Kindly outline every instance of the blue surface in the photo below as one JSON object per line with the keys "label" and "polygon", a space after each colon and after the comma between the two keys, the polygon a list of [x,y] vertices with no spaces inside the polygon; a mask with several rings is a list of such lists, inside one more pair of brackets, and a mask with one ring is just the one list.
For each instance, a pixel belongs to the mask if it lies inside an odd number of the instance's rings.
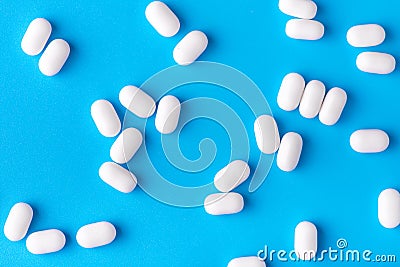
{"label": "blue surface", "polygon": [[[67,246],[58,253],[38,256],[30,254],[25,247],[25,240],[13,243],[0,234],[0,266],[7,266],[225,266],[231,258],[255,254],[266,245],[273,249],[293,249],[293,229],[301,220],[312,220],[319,229],[319,248],[335,247],[337,238],[346,238],[351,249],[368,249],[377,254],[396,254],[399,259],[400,230],[382,228],[377,219],[377,198],[381,190],[390,187],[400,189],[398,105],[400,77],[399,70],[385,77],[363,73],[355,68],[355,59],[358,53],[367,50],[352,48],[346,43],[345,34],[350,26],[362,23],[378,23],[386,27],[387,37],[385,43],[369,50],[392,53],[399,60],[400,31],[397,0],[380,3],[373,1],[317,1],[319,11],[316,18],[326,25],[326,33],[322,41],[308,42],[289,39],[284,34],[285,23],[289,18],[278,10],[276,1],[166,1],[181,19],[182,28],[174,38],[163,38],[152,29],[143,15],[148,1],[59,1],[3,1],[0,5],[1,20],[0,25],[0,89],[0,124],[1,167],[0,226],[4,223],[10,208],[15,202],[26,201],[34,207],[34,218],[28,233],[49,228],[58,228],[67,234]],[[261,89],[268,100],[281,132],[296,131],[304,137],[304,148],[298,168],[292,173],[281,172],[274,163],[267,179],[256,193],[248,193],[248,181],[237,190],[245,196],[245,210],[237,215],[218,217],[208,216],[202,208],[177,208],[160,203],[138,188],[130,194],[124,195],[105,185],[97,176],[98,167],[109,158],[109,148],[113,141],[100,135],[90,117],[90,106],[96,99],[105,98],[114,103],[122,119],[125,111],[118,101],[119,89],[128,84],[140,85],[154,74],[174,64],[172,51],[177,42],[192,29],[204,30],[211,42],[200,60],[220,62],[234,67],[248,75]],[[349,100],[340,122],[332,127],[323,126],[317,119],[309,120],[302,118],[297,111],[285,112],[277,108],[276,97],[282,77],[293,70],[303,74],[306,80],[319,79],[329,87],[340,86],[348,92]],[[54,27],[51,39],[64,38],[71,44],[71,56],[59,75],[48,79],[38,71],[38,58],[25,55],[20,48],[20,41],[30,21],[37,17],[46,17]],[[195,175],[187,173],[175,182],[184,183],[189,179],[200,179],[191,185],[211,182],[215,173],[229,161],[230,151],[229,139],[221,126],[207,120],[197,120],[184,128],[180,142],[184,154],[193,160],[199,156],[198,143],[202,138],[211,137],[219,147],[216,159],[204,172]],[[251,157],[259,157],[252,134],[252,118],[246,105],[225,90],[211,85],[191,85],[175,88],[174,94],[183,100],[199,97],[216,98],[228,104],[244,119],[251,147]],[[75,242],[75,234],[81,225],[106,219],[116,225],[118,233],[114,244],[92,250],[83,249]],[[391,138],[389,150],[375,155],[356,154],[349,146],[349,135],[359,128],[380,128],[388,132]],[[152,146],[149,152],[155,159],[164,157],[159,148]],[[282,266],[295,264],[273,261],[267,266]],[[326,261],[318,264],[325,266],[345,265]],[[137,166],[138,172],[145,173],[147,166]],[[147,131],[155,133],[154,127],[149,126]],[[314,263],[299,263],[304,267]]]}

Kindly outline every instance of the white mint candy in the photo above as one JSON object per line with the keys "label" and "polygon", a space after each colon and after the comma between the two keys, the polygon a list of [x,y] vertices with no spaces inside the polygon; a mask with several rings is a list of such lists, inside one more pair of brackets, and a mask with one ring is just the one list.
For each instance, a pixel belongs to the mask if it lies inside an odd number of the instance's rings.
{"label": "white mint candy", "polygon": [[111,147],[110,152],[110,156],[113,161],[117,163],[122,164],[129,162],[142,144],[143,139],[142,135],[138,129],[134,128],[128,128],[122,131],[122,132],[115,141]]}
{"label": "white mint candy", "polygon": [[362,52],[357,56],[356,63],[358,69],[364,72],[376,74],[389,74],[394,71],[396,66],[396,62],[395,58],[391,55],[386,53],[374,52]]}
{"label": "white mint candy", "polygon": [[156,128],[160,133],[165,134],[169,134],[175,131],[178,124],[180,113],[181,108],[180,101],[175,97],[171,95],[167,95],[160,100],[157,111],[155,119],[155,124]]}
{"label": "white mint candy", "polygon": [[280,147],[277,156],[277,166],[282,170],[288,172],[293,171],[297,167],[300,157],[302,149],[303,144],[302,137],[297,133],[293,132],[289,132],[282,137]]}
{"label": "white mint candy", "polygon": [[350,138],[350,144],[353,150],[360,153],[377,153],[385,151],[389,145],[389,137],[386,132],[378,129],[361,129],[363,130],[358,130],[353,133]]}
{"label": "white mint candy", "polygon": [[165,3],[158,1],[153,1],[146,7],[145,14],[147,20],[154,28],[159,34],[165,37],[171,37],[175,35],[179,31],[180,27],[180,23],[177,17]]}
{"label": "white mint candy", "polygon": [[247,163],[241,160],[235,160],[230,163],[222,169],[215,175],[214,180],[214,184],[217,189],[222,192],[228,192],[234,189],[248,179],[250,173],[250,169]]}
{"label": "white mint candy", "polygon": [[29,235],[26,241],[26,246],[29,252],[33,254],[44,254],[56,252],[60,250],[64,247],[66,241],[65,236],[60,230],[54,229],[45,230],[36,232]]}
{"label": "white mint candy", "polygon": [[155,111],[156,107],[155,102],[150,96],[136,86],[128,85],[121,89],[119,96],[120,103],[128,110],[136,115],[141,118],[147,118],[153,115]]}
{"label": "white mint candy", "polygon": [[113,162],[104,162],[99,169],[99,175],[102,180],[109,185],[115,189],[123,193],[129,193],[133,191],[137,184],[137,180],[136,176],[121,166]]}
{"label": "white mint candy", "polygon": [[378,218],[381,225],[386,228],[393,228],[397,227],[400,223],[400,195],[398,191],[390,188],[391,189],[386,189],[381,192],[378,198]]}
{"label": "white mint candy", "polygon": [[324,26],[323,24],[319,22],[314,20],[298,19],[292,19],[287,22],[285,31],[287,36],[294,39],[305,40],[317,40],[321,39],[324,35]]}
{"label": "white mint candy", "polygon": [[208,45],[208,39],[206,35],[202,32],[197,30],[189,33],[177,44],[173,51],[173,57],[176,63],[183,66],[192,64],[206,49]]}
{"label": "white mint candy", "polygon": [[277,103],[280,108],[286,111],[293,111],[298,107],[302,97],[305,87],[305,80],[300,74],[296,73],[289,73],[283,78],[277,98]]}
{"label": "white mint candy", "polygon": [[280,144],[280,138],[278,128],[275,120],[272,116],[268,115],[260,115],[255,121],[254,125],[254,129],[257,145],[261,152],[265,154],[271,154],[275,153],[278,149]]}
{"label": "white mint candy", "polygon": [[345,91],[341,88],[335,87],[328,91],[326,95],[320,110],[319,114],[319,118],[320,122],[326,125],[330,126],[336,124],[340,117],[346,104],[347,100],[347,95]]}
{"label": "white mint candy", "polygon": [[53,76],[57,74],[61,70],[69,56],[70,52],[70,47],[68,43],[64,40],[60,39],[56,39],[51,42],[47,47],[39,60],[39,68],[42,73],[47,76]]}
{"label": "white mint candy", "polygon": [[115,110],[113,106],[109,101],[105,100],[97,100],[92,104],[91,109],[91,115],[94,122],[99,131],[103,136],[108,137],[114,137],[120,132],[121,128],[121,123]]}
{"label": "white mint candy", "polygon": [[317,250],[317,229],[313,223],[307,221],[303,221],[298,224],[295,229],[294,246],[295,251],[298,258],[308,261],[312,259],[316,256]]}
{"label": "white mint candy", "polygon": [[116,230],[113,224],[105,221],[89,224],[81,227],[78,231],[76,235],[76,239],[79,245],[84,248],[93,248],[103,246],[109,244],[115,240],[116,234]]}
{"label": "white mint candy", "polygon": [[33,215],[33,211],[30,205],[26,203],[21,202],[14,205],[11,209],[5,223],[4,228],[4,233],[7,238],[11,241],[18,241],[24,238],[28,230],[32,220]]}
{"label": "white mint candy", "polygon": [[264,261],[259,259],[257,256],[250,256],[246,257],[241,257],[233,259],[229,262],[227,267],[266,267],[266,265]]}
{"label": "white mint candy", "polygon": [[287,14],[287,15],[299,18],[306,19],[312,19],[316,16],[317,10],[317,6],[314,1],[308,0],[279,0],[279,2],[278,6],[282,13]]}
{"label": "white mint candy", "polygon": [[300,102],[299,109],[300,114],[305,118],[309,118],[310,119],[316,117],[320,111],[324,98],[325,94],[325,86],[322,82],[315,80],[313,80],[308,83],[305,88],[302,98]]}
{"label": "white mint candy", "polygon": [[384,42],[386,36],[385,31],[383,27],[377,24],[365,24],[363,25],[357,25],[352,27],[348,30],[346,38],[349,44],[354,47],[367,47],[376,46]]}
{"label": "white mint candy", "polygon": [[234,214],[242,211],[244,206],[244,202],[243,198],[240,194],[233,192],[227,193],[218,193],[207,196],[204,202],[204,206],[205,210],[208,214],[215,215],[221,215]]}
{"label": "white mint candy", "polygon": [[38,55],[44,48],[50,36],[52,31],[52,27],[50,23],[46,19],[42,18],[37,18],[32,21],[29,25],[25,33],[21,42],[21,47],[24,52],[28,55],[33,56]]}

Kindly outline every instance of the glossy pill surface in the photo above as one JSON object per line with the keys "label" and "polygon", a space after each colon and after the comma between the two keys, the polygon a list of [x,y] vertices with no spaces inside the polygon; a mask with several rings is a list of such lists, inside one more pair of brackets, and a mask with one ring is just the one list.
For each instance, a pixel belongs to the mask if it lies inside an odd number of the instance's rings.
{"label": "glossy pill surface", "polygon": [[26,246],[29,252],[33,254],[44,254],[56,252],[60,250],[64,247],[66,241],[65,236],[60,230],[54,229],[45,230],[36,232],[29,235],[26,241]]}
{"label": "glossy pill surface", "polygon": [[142,143],[143,139],[141,132],[135,128],[128,128],[123,130],[111,147],[110,152],[110,156],[113,161],[117,163],[122,164],[129,162],[140,147]]}
{"label": "glossy pill surface", "polygon": [[315,80],[313,80],[308,83],[305,88],[302,98],[300,102],[299,109],[300,114],[305,118],[309,118],[310,119],[316,117],[320,111],[324,98],[325,94],[325,86],[322,82]]}
{"label": "glossy pill surface", "polygon": [[312,41],[321,39],[324,35],[324,26],[323,24],[319,22],[314,20],[296,19],[292,19],[287,22],[285,31],[287,36],[294,39],[303,40],[310,40]]}
{"label": "glossy pill surface", "polygon": [[5,223],[4,228],[4,233],[7,238],[11,241],[18,241],[24,238],[28,230],[32,220],[33,214],[33,210],[29,204],[20,202],[14,205],[11,209]]}
{"label": "glossy pill surface", "polygon": [[281,144],[277,156],[277,166],[282,170],[288,172],[293,171],[297,167],[300,157],[302,149],[303,144],[302,137],[297,133],[293,132],[289,132],[284,135],[281,140]]}
{"label": "glossy pill surface", "polygon": [[21,42],[21,47],[24,52],[28,55],[33,56],[37,55],[42,52],[50,36],[52,31],[52,27],[48,20],[41,18],[37,18],[32,21],[29,25],[25,33]]}
{"label": "glossy pill surface", "polygon": [[234,214],[242,211],[244,206],[244,202],[243,198],[240,194],[232,192],[227,193],[217,193],[207,196],[204,202],[205,211],[209,214],[214,215],[221,215]]}
{"label": "glossy pill surface", "polygon": [[183,66],[192,64],[193,62],[197,60],[200,56],[206,49],[208,45],[208,39],[206,35],[202,32],[196,30],[189,33],[177,44],[173,51],[173,57],[176,63]]}
{"label": "glossy pill surface", "polygon": [[400,195],[398,191],[394,189],[390,188],[382,191],[378,198],[378,219],[381,225],[386,228],[393,228],[397,227],[400,223]]}
{"label": "glossy pill surface", "polygon": [[272,116],[268,115],[260,115],[255,121],[254,125],[254,129],[257,145],[261,152],[265,154],[271,154],[275,153],[278,149],[280,144],[280,139],[279,132],[277,124],[275,120]]}
{"label": "glossy pill surface", "polygon": [[64,40],[60,39],[56,39],[51,42],[47,47],[39,60],[39,68],[42,73],[47,76],[53,76],[59,73],[69,56],[70,52],[70,47],[68,43]]}
{"label": "glossy pill surface", "polygon": [[357,56],[356,63],[358,69],[364,72],[376,74],[389,74],[394,71],[396,66],[396,62],[395,58],[391,55],[386,53],[374,52],[362,52]]}
{"label": "glossy pill surface", "polygon": [[217,189],[222,192],[228,192],[232,190],[244,182],[248,178],[250,173],[250,169],[247,163],[241,160],[235,160],[230,163],[222,169],[215,175],[214,180],[214,184]]}
{"label": "glossy pill surface", "polygon": [[156,128],[160,133],[165,134],[169,134],[175,131],[178,124],[181,108],[180,101],[175,97],[171,95],[167,95],[161,99],[158,105],[157,111],[155,119],[155,124]]}
{"label": "glossy pill surface", "polygon": [[350,28],[347,33],[346,37],[349,44],[354,47],[367,47],[376,46],[382,43],[385,39],[386,34],[384,28],[377,24],[365,24],[361,25],[357,25]]}
{"label": "glossy pill surface", "polygon": [[113,162],[104,162],[99,169],[99,175],[102,180],[109,185],[115,189],[123,193],[129,193],[133,191],[137,184],[137,179],[135,175],[121,166]]}
{"label": "glossy pill surface", "polygon": [[317,230],[316,226],[312,223],[307,221],[303,221],[298,224],[295,229],[294,246],[295,251],[297,256],[302,260],[309,260],[313,259],[316,255],[318,242],[317,241]]}
{"label": "glossy pill surface", "polygon": [[353,133],[350,138],[350,144],[353,150],[360,153],[377,153],[385,151],[389,145],[389,137],[386,132],[379,129],[361,129],[363,130],[358,130]]}
{"label": "glossy pill surface", "polygon": [[86,248],[93,248],[103,246],[109,244],[115,240],[116,234],[116,230],[113,224],[105,221],[101,221],[103,222],[98,222],[89,224],[81,227],[76,234],[76,238],[77,242],[81,247]]}
{"label": "glossy pill surface", "polygon": [[305,88],[305,80],[300,74],[296,73],[289,73],[283,78],[278,94],[277,99],[277,103],[280,108],[286,111],[292,111],[296,109],[299,105]]}
{"label": "glossy pill surface", "polygon": [[320,122],[326,125],[330,126],[336,124],[340,118],[347,101],[347,94],[342,88],[335,87],[328,91],[326,95],[320,110],[319,117]]}
{"label": "glossy pill surface", "polygon": [[93,103],[91,107],[91,115],[94,122],[97,128],[102,135],[106,137],[114,137],[120,132],[121,128],[121,123],[115,110],[112,104],[109,101],[101,99],[103,100],[98,100]]}
{"label": "glossy pill surface", "polygon": [[178,18],[166,4],[160,1],[153,1],[146,7],[145,14],[147,20],[159,34],[165,37],[171,37],[175,35],[179,31],[180,27],[180,23]]}
{"label": "glossy pill surface", "polygon": [[291,16],[304,19],[312,19],[316,16],[317,10],[317,6],[314,1],[308,0],[279,0],[279,2],[278,6],[281,12],[290,16]]}
{"label": "glossy pill surface", "polygon": [[150,96],[142,90],[135,86],[129,85],[121,89],[119,96],[120,103],[127,109],[134,114],[141,118],[147,118],[153,115],[155,111],[156,107],[155,100]]}

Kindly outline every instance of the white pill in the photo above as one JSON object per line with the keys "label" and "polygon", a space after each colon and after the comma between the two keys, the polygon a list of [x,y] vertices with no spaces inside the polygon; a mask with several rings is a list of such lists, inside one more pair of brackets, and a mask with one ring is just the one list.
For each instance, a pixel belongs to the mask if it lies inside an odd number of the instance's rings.
{"label": "white pill", "polygon": [[280,146],[279,150],[277,154],[277,165],[280,169],[284,171],[289,172],[294,170],[298,164],[300,157],[302,149],[303,144],[302,137],[297,133],[293,132],[289,132],[282,137]]}
{"label": "white pill", "polygon": [[99,131],[103,136],[108,137],[114,137],[120,132],[121,128],[121,123],[115,110],[113,106],[109,101],[105,100],[97,100],[92,104],[91,109],[91,115],[94,122]]}
{"label": "white pill", "polygon": [[298,224],[295,229],[294,246],[295,251],[297,256],[302,260],[309,260],[313,259],[316,255],[317,249],[317,230],[316,226],[312,223],[307,221],[303,221]]}
{"label": "white pill", "polygon": [[233,259],[229,262],[227,267],[266,267],[266,265],[264,261],[259,259],[257,256],[250,256],[246,257],[241,257]]}
{"label": "white pill", "polygon": [[323,24],[319,22],[314,20],[298,19],[292,19],[287,22],[285,31],[287,36],[294,39],[305,40],[318,40],[322,38],[324,34],[324,26]]}
{"label": "white pill", "polygon": [[143,139],[142,135],[138,129],[134,128],[128,128],[122,131],[122,132],[115,141],[111,147],[110,152],[110,156],[113,161],[117,163],[122,164],[129,162],[137,151],[142,143]]}
{"label": "white pill", "polygon": [[238,213],[243,210],[244,202],[243,198],[240,194],[233,192],[227,193],[218,193],[207,196],[204,202],[205,211],[209,214],[214,215],[222,215],[233,214]]}
{"label": "white pill", "polygon": [[268,115],[260,115],[255,121],[254,125],[254,129],[257,145],[261,152],[267,154],[271,154],[275,153],[278,149],[280,144],[280,138],[278,128],[275,120],[272,116]]}
{"label": "white pill", "polygon": [[137,184],[137,179],[135,175],[121,166],[113,162],[104,162],[99,169],[99,175],[102,180],[109,185],[115,189],[121,192],[125,193],[129,193],[133,191]]}
{"label": "white pill", "polygon": [[11,209],[5,223],[4,228],[4,233],[6,237],[11,241],[18,241],[24,238],[30,226],[33,215],[33,211],[30,205],[22,202],[14,205]]}
{"label": "white pill", "polygon": [[302,97],[304,91],[305,85],[305,80],[300,74],[296,73],[289,73],[283,78],[277,98],[277,103],[280,108],[286,111],[290,111],[294,110],[298,107]]}
{"label": "white pill", "polygon": [[60,251],[64,246],[66,241],[65,236],[60,230],[54,229],[45,230],[36,232],[29,235],[26,241],[26,246],[29,252],[33,254],[45,254]]}
{"label": "white pill", "polygon": [[330,126],[336,124],[339,119],[346,104],[347,100],[347,95],[345,91],[341,88],[335,87],[328,91],[326,95],[319,114],[319,120],[324,124]]}
{"label": "white pill", "polygon": [[374,52],[362,52],[357,56],[356,63],[358,69],[364,72],[378,74],[389,74],[394,71],[396,64],[396,59],[391,55],[386,53]]}
{"label": "white pill", "polygon": [[250,169],[247,163],[241,160],[235,160],[230,163],[222,169],[215,175],[214,180],[214,184],[217,189],[222,192],[228,192],[234,189],[244,182],[248,178],[250,173]]}
{"label": "white pill", "polygon": [[180,23],[177,17],[165,3],[158,1],[153,1],[147,6],[145,11],[145,15],[148,21],[154,28],[159,34],[165,37],[171,37],[175,35],[179,31],[180,27]]}
{"label": "white pill", "polygon": [[347,40],[350,45],[356,47],[367,47],[376,46],[382,43],[385,39],[385,31],[381,25],[375,24],[366,24],[362,25],[357,25],[350,28],[347,33]]}
{"label": "white pill", "polygon": [[155,124],[156,128],[160,133],[165,134],[169,134],[175,131],[178,124],[181,109],[180,102],[177,98],[171,95],[167,95],[160,100],[157,111],[155,119]]}
{"label": "white pill", "polygon": [[116,236],[116,230],[113,224],[105,221],[93,223],[81,227],[78,231],[76,235],[76,239],[79,245],[84,248],[93,248],[102,246],[112,243]]}
{"label": "white pill", "polygon": [[139,88],[135,86],[128,85],[123,88],[122,89],[119,94],[119,99],[122,105],[127,109],[136,115],[141,118],[147,118],[153,115],[155,111],[156,107],[155,102],[151,97]]}
{"label": "white pill", "polygon": [[176,63],[180,65],[189,65],[193,63],[206,49],[208,45],[208,39],[206,35],[202,32],[196,30],[189,33],[177,44],[173,51],[173,57]]}
{"label": "white pill", "polygon": [[380,194],[378,198],[378,218],[381,225],[386,228],[393,228],[397,227],[400,223],[400,195],[398,191],[394,189],[384,189]]}
{"label": "white pill", "polygon": [[33,56],[38,55],[42,51],[46,44],[51,34],[52,28],[51,24],[46,19],[42,18],[35,18],[29,25],[25,33],[21,42],[21,47],[24,52],[28,55]]}
{"label": "white pill", "polygon": [[308,83],[305,88],[299,107],[299,111],[302,116],[310,119],[316,117],[320,111],[324,98],[325,94],[325,86],[322,82],[315,80],[313,80]]}
{"label": "white pill", "polygon": [[314,1],[308,0],[279,0],[279,5],[278,3],[279,8],[283,13],[288,15],[291,16],[304,19],[312,19],[316,16],[317,10],[317,6]]}
{"label": "white pill", "polygon": [[57,74],[61,69],[64,65],[69,56],[70,52],[70,47],[68,43],[64,40],[60,39],[56,39],[51,42],[47,47],[39,60],[39,68],[42,73],[47,76],[53,76]]}
{"label": "white pill", "polygon": [[386,132],[378,129],[361,129],[363,130],[358,130],[353,133],[350,138],[350,144],[353,150],[360,153],[377,153],[385,151],[389,145],[389,137]]}

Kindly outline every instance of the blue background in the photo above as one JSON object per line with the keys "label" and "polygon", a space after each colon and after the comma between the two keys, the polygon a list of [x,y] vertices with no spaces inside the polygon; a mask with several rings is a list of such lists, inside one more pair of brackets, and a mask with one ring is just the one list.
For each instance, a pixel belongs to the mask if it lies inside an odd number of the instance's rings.
{"label": "blue background", "polygon": [[[350,249],[370,249],[376,254],[395,254],[399,257],[400,229],[384,229],[377,220],[377,198],[381,190],[390,187],[400,189],[399,172],[399,96],[400,74],[397,69],[392,75],[380,76],[359,72],[355,65],[356,56],[367,49],[351,48],[346,41],[346,31],[353,25],[363,23],[379,23],[386,29],[387,37],[383,44],[367,50],[392,53],[399,60],[400,27],[397,1],[316,1],[319,8],[317,18],[326,26],[326,33],[322,41],[310,42],[288,39],[283,31],[289,18],[278,10],[276,1],[216,1],[210,0],[166,1],[181,20],[181,31],[174,38],[163,38],[154,31],[143,16],[148,1],[66,1],[30,1],[1,1],[0,36],[0,125],[0,224],[3,224],[12,205],[20,200],[30,203],[34,209],[34,218],[28,233],[49,228],[58,228],[66,233],[67,241],[65,248],[57,253],[39,256],[28,253],[23,241],[12,243],[0,234],[0,266],[225,266],[234,257],[254,255],[266,245],[273,249],[293,249],[293,229],[301,220],[311,220],[317,225],[319,232],[319,248],[336,247],[336,240],[343,237],[348,241]],[[304,148],[298,168],[292,173],[281,172],[274,163],[267,179],[259,190],[251,194],[247,192],[248,182],[237,190],[245,195],[245,210],[237,215],[217,217],[207,215],[202,208],[185,209],[168,206],[153,199],[138,188],[130,194],[122,194],[105,185],[97,176],[99,166],[108,159],[109,148],[113,141],[100,135],[90,117],[90,106],[96,99],[105,98],[113,102],[122,118],[125,112],[118,100],[119,89],[128,84],[139,85],[152,75],[173,64],[172,51],[177,42],[188,32],[195,29],[203,30],[209,37],[209,47],[200,60],[220,62],[242,70],[261,88],[268,100],[281,132],[296,131],[304,137]],[[322,125],[317,119],[309,120],[302,118],[297,111],[285,112],[277,108],[276,97],[283,75],[295,71],[303,74],[306,80],[319,79],[329,88],[340,86],[348,92],[348,103],[338,124],[332,127]],[[51,39],[64,38],[71,44],[71,56],[58,76],[48,78],[38,72],[38,57],[25,56],[20,47],[20,41],[30,21],[38,17],[46,17],[54,25]],[[218,155],[215,161],[200,177],[209,183],[217,171],[229,161],[229,140],[221,127],[206,120],[200,120],[185,128],[181,137],[183,152],[189,157],[198,158],[197,142],[205,137],[213,138],[218,146]],[[117,226],[117,238],[111,245],[91,250],[80,248],[75,240],[75,233],[82,225],[100,220],[109,220]],[[375,155],[356,154],[349,146],[349,135],[359,128],[381,128],[389,133],[391,140],[389,150]],[[174,92],[182,100],[200,96],[214,97],[226,101],[245,117],[247,112],[245,104],[213,86],[202,86],[201,90],[188,86]],[[251,136],[253,123],[250,119],[245,123]],[[336,266],[345,264],[324,261],[323,266]],[[294,265],[274,261],[267,266]],[[190,173],[181,180],[190,179]]]}

